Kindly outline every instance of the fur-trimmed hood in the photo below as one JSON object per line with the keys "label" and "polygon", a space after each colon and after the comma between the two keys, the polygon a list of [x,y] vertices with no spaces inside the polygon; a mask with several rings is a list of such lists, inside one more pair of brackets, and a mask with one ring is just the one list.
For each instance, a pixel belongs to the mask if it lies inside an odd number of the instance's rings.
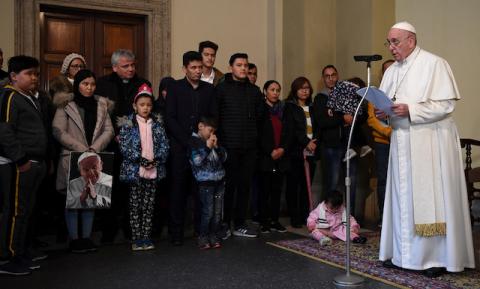
{"label": "fur-trimmed hood", "polygon": [[70,93],[73,91],[73,86],[65,75],[58,75],[51,80],[49,84],[49,92],[51,93],[52,97],[56,94],[61,92]]}
{"label": "fur-trimmed hood", "polygon": [[[128,116],[117,117],[116,123],[118,127],[128,127],[130,128],[134,126],[134,122],[133,121],[136,114],[134,113]],[[163,125],[163,119],[161,115],[157,113],[151,113],[152,118],[154,121],[159,123]]]}
{"label": "fur-trimmed hood", "polygon": [[[63,108],[68,105],[69,102],[73,101],[74,95],[75,94],[71,93],[60,92],[55,94],[55,96],[53,100],[53,104],[58,108]],[[110,114],[113,110],[114,106],[114,102],[108,98],[97,95],[92,96],[97,100],[100,104],[105,105]]]}

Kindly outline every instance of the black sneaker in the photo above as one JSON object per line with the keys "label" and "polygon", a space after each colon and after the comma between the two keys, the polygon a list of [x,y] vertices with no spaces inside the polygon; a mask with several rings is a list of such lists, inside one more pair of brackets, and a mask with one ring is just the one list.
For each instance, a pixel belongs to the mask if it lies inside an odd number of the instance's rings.
{"label": "black sneaker", "polygon": [[40,269],[41,266],[40,265],[37,261],[33,261],[30,259],[26,257],[22,256],[23,257],[19,257],[21,263],[25,266],[31,270],[35,270]]}
{"label": "black sneaker", "polygon": [[243,237],[254,238],[258,237],[258,233],[255,230],[251,229],[246,225],[243,225],[238,227],[233,231],[233,235],[239,237]]}
{"label": "black sneaker", "polygon": [[260,218],[259,214],[254,214],[256,215],[253,215],[251,222],[256,225],[259,225],[260,223]]}
{"label": "black sneaker", "polygon": [[79,254],[88,252],[86,248],[85,247],[83,239],[76,239],[70,241],[69,250],[73,253],[79,253]]}
{"label": "black sneaker", "polygon": [[263,234],[267,234],[271,232],[270,229],[271,228],[267,225],[261,225],[260,232]]}
{"label": "black sneaker", "polygon": [[15,258],[2,265],[0,265],[0,274],[11,275],[18,276],[31,274],[31,269],[30,269],[22,262],[16,258]]}
{"label": "black sneaker", "polygon": [[198,236],[197,244],[199,248],[199,249],[204,250],[212,248],[210,246],[210,244],[209,239],[205,236],[200,236],[199,238]]}
{"label": "black sneaker", "polygon": [[10,258],[2,257],[0,257],[0,265],[3,265],[9,262],[10,262]]}
{"label": "black sneaker", "polygon": [[48,258],[48,255],[42,251],[31,248],[28,248],[26,252],[25,257],[33,261],[39,261],[44,260]]}
{"label": "black sneaker", "polygon": [[352,241],[353,243],[358,244],[365,244],[367,240],[367,238],[362,236],[361,236],[354,238]]}
{"label": "black sneaker", "polygon": [[93,241],[89,238],[83,238],[85,239],[80,239],[81,243],[82,241],[83,249],[87,252],[93,252],[97,251],[97,247]]}
{"label": "black sneaker", "polygon": [[270,228],[273,232],[274,231],[278,232],[283,233],[287,232],[287,229],[277,221],[278,222],[273,222],[270,224]]}
{"label": "black sneaker", "polygon": [[219,238],[223,240],[227,240],[232,234],[228,225],[226,224],[222,224],[221,229],[218,231],[217,236]]}

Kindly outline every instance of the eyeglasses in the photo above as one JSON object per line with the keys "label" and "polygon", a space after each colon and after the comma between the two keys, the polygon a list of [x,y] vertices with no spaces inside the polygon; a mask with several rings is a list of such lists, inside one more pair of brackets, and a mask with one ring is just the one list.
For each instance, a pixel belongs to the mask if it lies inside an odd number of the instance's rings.
{"label": "eyeglasses", "polygon": [[85,65],[77,64],[73,65],[70,65],[71,68],[80,69],[84,69],[85,67]]}
{"label": "eyeglasses", "polygon": [[384,44],[384,46],[388,48],[390,45],[394,47],[398,47],[402,41],[403,41],[409,38],[410,37],[407,37],[401,40],[397,39],[388,40],[388,38]]}
{"label": "eyeglasses", "polygon": [[332,79],[337,77],[337,73],[332,73],[334,74],[326,74],[322,76],[326,79],[328,79],[332,78]]}

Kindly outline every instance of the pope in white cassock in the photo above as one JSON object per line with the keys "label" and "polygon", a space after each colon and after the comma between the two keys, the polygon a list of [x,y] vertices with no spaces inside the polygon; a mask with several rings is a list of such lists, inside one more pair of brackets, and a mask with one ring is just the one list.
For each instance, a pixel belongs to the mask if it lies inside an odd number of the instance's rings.
{"label": "pope in white cassock", "polygon": [[[391,143],[379,258],[386,267],[398,267],[415,270],[423,270],[425,275],[432,277],[442,274],[445,269],[451,272],[459,272],[467,268],[474,268],[474,254],[469,210],[459,137],[452,115],[456,102],[460,97],[451,69],[445,60],[418,47],[415,28],[407,22],[401,22],[394,25],[389,31],[386,43],[396,62],[387,69],[382,80],[380,89],[395,102],[392,109],[396,116],[390,118],[392,128]],[[378,119],[385,118],[385,113],[376,110]]]}

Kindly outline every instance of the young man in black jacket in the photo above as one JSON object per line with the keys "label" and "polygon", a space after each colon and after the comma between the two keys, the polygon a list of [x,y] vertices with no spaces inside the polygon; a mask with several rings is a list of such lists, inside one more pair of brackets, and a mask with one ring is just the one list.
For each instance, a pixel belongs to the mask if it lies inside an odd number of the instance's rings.
{"label": "young man in black jacket", "polygon": [[0,91],[0,189],[3,199],[1,211],[2,215],[0,221],[0,274],[21,275],[29,274],[32,270],[40,267],[37,263],[32,261],[27,252],[27,230],[29,226],[38,188],[44,177],[46,169],[45,160],[47,153],[47,136],[40,103],[33,95],[38,79],[38,72],[39,62],[35,58],[21,55],[13,57],[9,60],[8,68],[11,84]]}
{"label": "young man in black jacket", "polygon": [[[200,80],[202,69],[202,55],[198,52],[190,51],[183,54],[183,70],[185,73],[185,78],[176,81],[169,86],[166,99],[166,126],[170,141],[171,173],[171,187],[169,197],[169,234],[173,245],[182,245],[184,232],[184,220],[186,200],[188,195],[194,193],[193,186],[194,180],[192,176],[188,155],[189,143],[192,133],[197,130],[198,123],[201,116],[210,115],[216,118],[217,110],[213,85]],[[196,226],[198,230],[198,212],[196,212]]]}
{"label": "young man in black jacket", "polygon": [[[258,127],[264,117],[262,95],[258,87],[250,83],[247,77],[248,63],[248,55],[244,53],[236,53],[230,57],[229,63],[232,73],[225,74],[225,80],[216,86],[216,95],[219,112],[219,127],[218,131],[219,141],[226,149],[229,156],[225,165],[226,169],[226,187],[224,205],[224,223],[229,227],[234,214],[234,235],[244,237],[257,237],[258,233],[247,226],[246,221],[245,223],[252,177],[255,168]],[[231,234],[228,228],[222,238],[226,239]]]}

